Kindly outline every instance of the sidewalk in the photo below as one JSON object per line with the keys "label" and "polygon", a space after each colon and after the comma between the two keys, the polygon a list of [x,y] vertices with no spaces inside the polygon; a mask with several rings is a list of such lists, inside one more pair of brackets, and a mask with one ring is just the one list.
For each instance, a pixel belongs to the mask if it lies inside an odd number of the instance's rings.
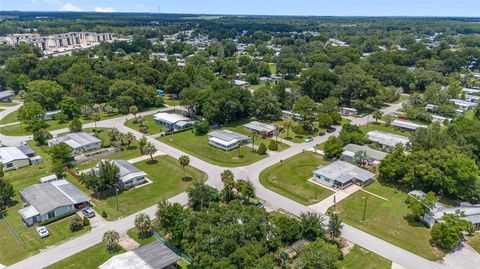
{"label": "sidewalk", "polygon": [[362,187],[355,184],[353,184],[348,187],[342,190],[339,190],[330,196],[316,204],[311,205],[308,207],[324,214],[327,212],[330,207],[354,193],[362,188]]}

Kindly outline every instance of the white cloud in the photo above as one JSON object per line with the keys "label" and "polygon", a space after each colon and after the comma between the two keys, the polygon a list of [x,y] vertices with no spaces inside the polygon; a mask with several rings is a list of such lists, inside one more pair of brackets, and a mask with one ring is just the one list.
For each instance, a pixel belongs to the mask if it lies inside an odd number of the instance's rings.
{"label": "white cloud", "polygon": [[63,5],[59,10],[60,11],[81,11],[80,7],[74,5],[70,3],[67,3]]}
{"label": "white cloud", "polygon": [[116,10],[112,7],[95,7],[95,12],[115,12]]}
{"label": "white cloud", "polygon": [[46,3],[51,4],[60,4],[60,0],[45,0]]}

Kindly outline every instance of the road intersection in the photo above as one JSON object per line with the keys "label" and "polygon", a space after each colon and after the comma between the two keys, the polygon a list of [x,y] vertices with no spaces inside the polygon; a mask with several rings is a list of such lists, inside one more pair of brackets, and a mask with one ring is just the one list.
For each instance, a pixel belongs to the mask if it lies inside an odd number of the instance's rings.
{"label": "road intersection", "polygon": [[[269,167],[279,162],[295,155],[326,141],[330,135],[338,135],[341,128],[339,126],[335,132],[314,138],[313,142],[297,144],[248,166],[232,168],[226,168],[211,164],[196,157],[185,153],[178,149],[163,143],[149,136],[148,141],[154,144],[157,149],[163,153],[178,159],[182,155],[190,155],[190,165],[208,174],[207,184],[219,188],[223,187],[220,177],[221,172],[227,169],[231,170],[237,178],[248,179],[253,183],[256,189],[256,195],[267,202],[272,207],[297,215],[306,212],[321,213],[265,188],[259,181],[260,172]],[[342,237],[406,268],[418,269],[441,268],[474,268],[480,264],[480,255],[468,248],[463,248],[455,253],[448,255],[444,262],[433,262],[391,244],[385,241],[346,224],[344,224]],[[131,215],[111,222],[107,222],[85,234],[41,252],[9,267],[10,268],[42,268],[75,254],[100,242],[104,232],[111,229],[117,230],[121,234],[133,227],[135,213]],[[144,135],[124,125],[125,121],[131,118],[129,115],[97,122],[98,127],[116,128],[123,133],[132,132],[138,139]],[[0,134],[0,140],[7,145],[18,145],[19,141],[28,140],[28,137],[7,137]],[[169,199],[170,202],[188,203],[186,192]],[[393,104],[382,110],[385,115],[396,111],[401,108],[401,103]],[[369,116],[365,117],[353,119],[352,123],[358,125],[368,124]],[[142,211],[154,218],[156,205]],[[68,131],[67,129],[52,131],[54,135]],[[142,112],[142,116],[153,114],[157,111]],[[83,125],[85,127],[93,127],[93,123]],[[5,116],[0,113],[0,119]]]}

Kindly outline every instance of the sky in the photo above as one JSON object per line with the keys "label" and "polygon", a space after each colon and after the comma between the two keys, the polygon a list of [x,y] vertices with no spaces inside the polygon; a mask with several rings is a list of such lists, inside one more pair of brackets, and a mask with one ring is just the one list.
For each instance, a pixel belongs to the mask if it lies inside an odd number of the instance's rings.
{"label": "sky", "polygon": [[107,12],[152,12],[171,13],[206,14],[276,15],[307,15],[330,16],[465,16],[476,17],[480,16],[480,0],[0,0],[0,11],[14,10],[29,11],[84,11]]}

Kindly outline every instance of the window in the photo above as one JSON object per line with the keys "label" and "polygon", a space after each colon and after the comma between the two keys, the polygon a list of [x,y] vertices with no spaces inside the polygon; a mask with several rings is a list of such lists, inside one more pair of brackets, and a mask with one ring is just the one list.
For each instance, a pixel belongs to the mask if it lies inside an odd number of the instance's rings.
{"label": "window", "polygon": [[13,163],[7,163],[6,166],[6,168],[12,168],[13,167]]}
{"label": "window", "polygon": [[48,212],[48,218],[51,219],[49,218],[54,218],[55,216],[55,211],[52,211]]}

